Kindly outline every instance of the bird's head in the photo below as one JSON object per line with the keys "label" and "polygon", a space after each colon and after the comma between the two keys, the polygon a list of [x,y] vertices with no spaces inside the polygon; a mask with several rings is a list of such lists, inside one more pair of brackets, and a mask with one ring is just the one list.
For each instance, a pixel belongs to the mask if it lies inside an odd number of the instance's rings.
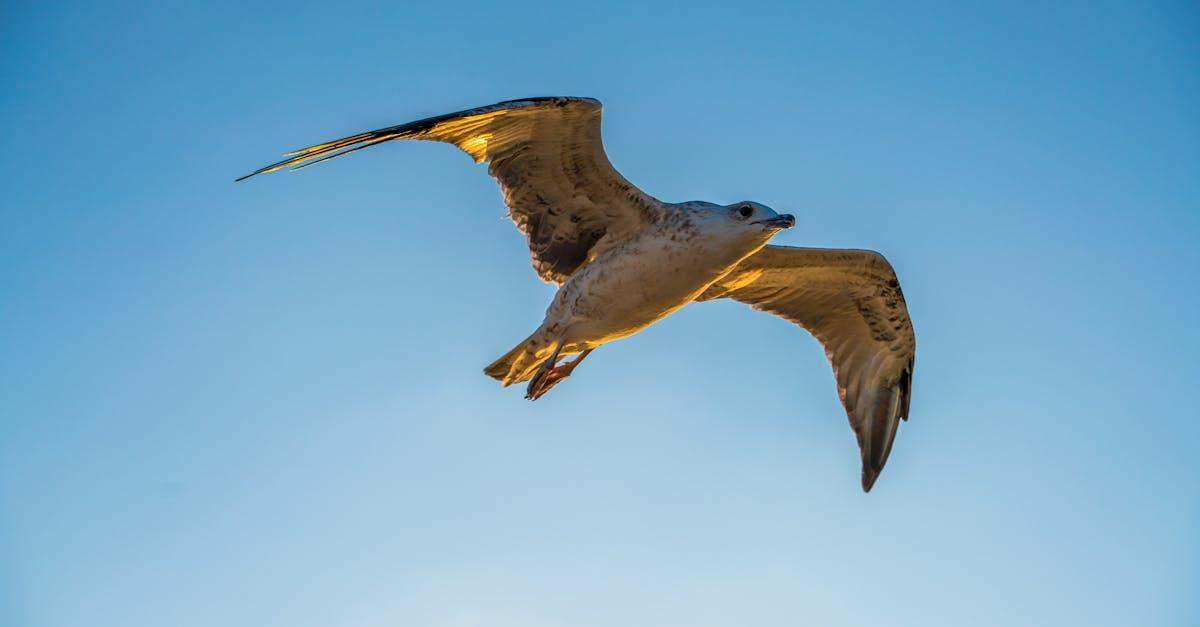
{"label": "bird's head", "polygon": [[795,217],[790,214],[781,214],[763,204],[750,201],[743,201],[723,207],[727,214],[727,218],[732,224],[771,235],[795,225]]}
{"label": "bird's head", "polygon": [[751,201],[741,201],[727,205],[719,205],[708,203],[696,203],[692,205],[703,211],[705,229],[724,239],[731,239],[762,244],[780,231],[795,226],[795,217],[790,214],[781,214],[763,204]]}

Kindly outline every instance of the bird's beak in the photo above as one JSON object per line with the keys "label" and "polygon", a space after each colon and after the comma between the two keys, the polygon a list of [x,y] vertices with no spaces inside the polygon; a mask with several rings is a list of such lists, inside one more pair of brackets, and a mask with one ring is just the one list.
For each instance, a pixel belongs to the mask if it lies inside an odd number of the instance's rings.
{"label": "bird's beak", "polygon": [[771,218],[754,222],[754,224],[761,224],[773,230],[779,230],[791,228],[795,225],[795,219],[793,215],[789,214],[783,214]]}

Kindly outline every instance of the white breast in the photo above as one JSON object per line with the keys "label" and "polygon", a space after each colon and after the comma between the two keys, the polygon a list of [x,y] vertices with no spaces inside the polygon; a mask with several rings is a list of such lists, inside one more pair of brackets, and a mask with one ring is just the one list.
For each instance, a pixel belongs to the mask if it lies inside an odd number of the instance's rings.
{"label": "white breast", "polygon": [[695,230],[680,230],[676,228],[650,229],[620,246],[606,252],[573,276],[559,291],[547,312],[547,320],[564,325],[567,343],[594,346],[633,334],[691,302],[710,285],[730,271],[739,261],[755,250],[729,250],[727,244],[716,241]]}

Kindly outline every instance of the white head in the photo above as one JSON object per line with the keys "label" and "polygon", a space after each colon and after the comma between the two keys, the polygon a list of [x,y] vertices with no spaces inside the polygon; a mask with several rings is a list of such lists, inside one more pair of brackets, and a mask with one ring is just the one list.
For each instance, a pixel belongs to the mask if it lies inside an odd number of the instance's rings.
{"label": "white head", "polygon": [[711,203],[694,201],[682,204],[690,209],[700,228],[704,233],[733,245],[758,247],[763,245],[773,236],[780,231],[794,226],[795,218],[790,214],[780,214],[763,204],[750,201],[743,201],[725,205],[718,205]]}

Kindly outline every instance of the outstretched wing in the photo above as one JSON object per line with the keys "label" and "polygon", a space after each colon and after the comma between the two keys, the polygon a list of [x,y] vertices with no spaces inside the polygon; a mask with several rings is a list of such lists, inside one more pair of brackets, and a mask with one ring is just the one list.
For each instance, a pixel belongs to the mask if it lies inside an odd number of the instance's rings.
{"label": "outstretched wing", "polygon": [[453,144],[480,162],[490,163],[489,173],[498,180],[512,219],[527,237],[533,266],[541,279],[560,284],[601,251],[626,238],[656,219],[660,204],[628,182],[609,163],[601,141],[601,103],[591,98],[541,97],[504,102],[350,136],[290,153],[287,158],[238,179],[290,167],[298,169],[392,140],[430,140]]}
{"label": "outstretched wing", "polygon": [[891,265],[878,253],[867,251],[799,248],[768,246],[741,263],[734,271],[707,290],[698,300],[728,297],[750,305],[755,309],[775,314],[807,329],[821,342],[833,367],[839,395],[855,432],[862,456],[862,487],[869,492],[888,459],[900,419],[908,419],[915,352],[915,336],[900,286]]}

